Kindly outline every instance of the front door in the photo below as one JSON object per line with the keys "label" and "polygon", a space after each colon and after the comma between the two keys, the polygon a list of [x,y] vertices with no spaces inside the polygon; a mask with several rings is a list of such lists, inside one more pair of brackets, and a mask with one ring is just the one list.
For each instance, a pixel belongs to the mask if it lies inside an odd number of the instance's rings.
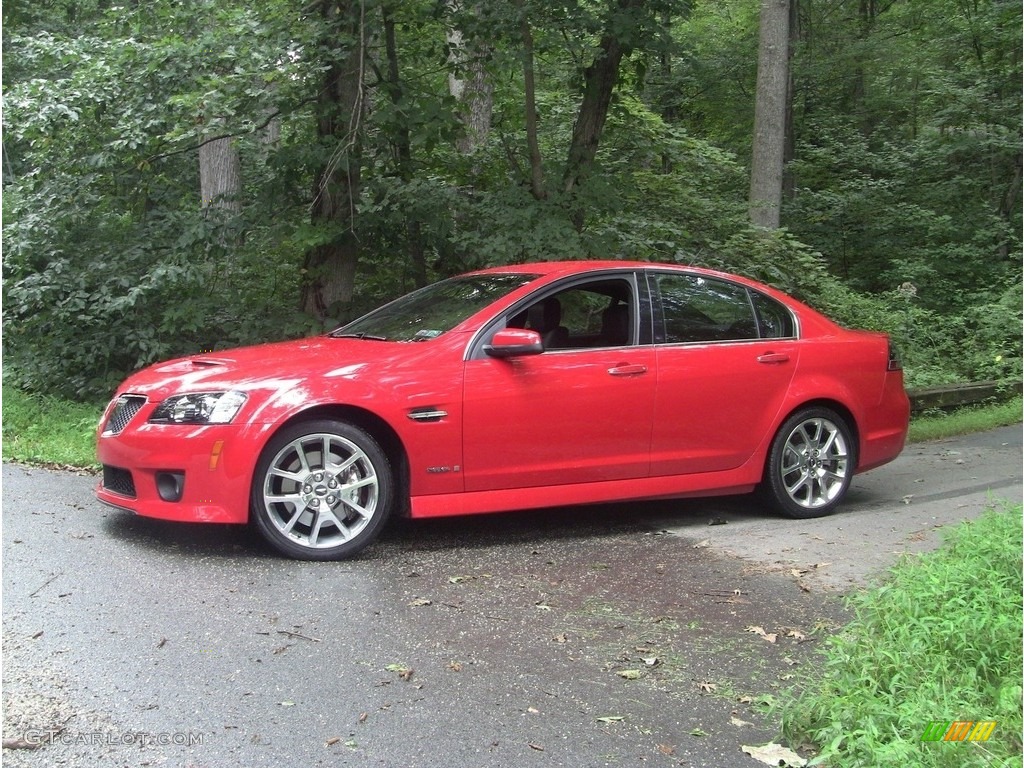
{"label": "front door", "polygon": [[544,312],[522,310],[508,324],[546,323],[536,329],[551,346],[540,354],[503,359],[483,357],[466,362],[464,398],[464,488],[469,492],[640,478],[648,475],[656,374],[655,352],[651,344],[638,344],[638,306],[633,279],[607,278],[584,282],[543,297]]}

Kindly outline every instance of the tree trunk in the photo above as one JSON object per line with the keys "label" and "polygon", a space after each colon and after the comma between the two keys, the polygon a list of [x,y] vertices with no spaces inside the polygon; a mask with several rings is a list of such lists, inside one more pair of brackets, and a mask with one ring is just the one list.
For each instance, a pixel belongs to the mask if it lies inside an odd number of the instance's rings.
{"label": "tree trunk", "polygon": [[[664,88],[671,82],[672,74],[672,56],[667,49],[662,51],[659,58],[660,74]],[[660,113],[666,124],[673,125],[678,117],[678,111],[673,103],[663,104]],[[662,154],[661,166],[662,173],[666,175],[671,174],[673,166],[670,153],[666,152]],[[661,17],[661,24],[667,30],[671,29],[672,19],[670,11],[664,10]],[[687,5],[683,11],[683,18],[688,18],[691,8]]]}
{"label": "tree trunk", "polygon": [[762,0],[760,14],[760,34],[749,208],[749,215],[753,224],[770,229],[778,228],[780,221],[786,136],[786,118],[789,93],[788,58],[790,12],[788,0]]}
{"label": "tree trunk", "polygon": [[[428,279],[425,250],[423,240],[421,223],[414,212],[406,212],[406,242],[414,284],[418,287],[426,286]],[[385,46],[388,63],[386,89],[393,104],[398,106],[402,100],[403,92],[399,66],[394,21],[385,7],[383,14],[385,37]],[[405,122],[396,127],[394,139],[397,169],[400,178],[405,182],[409,182],[413,176],[411,141],[408,126]]]}
{"label": "tree trunk", "polygon": [[[791,201],[796,197],[796,179],[791,169],[791,163],[795,159],[796,149],[796,137],[794,113],[794,100],[795,88],[792,68],[787,65],[787,93],[785,101],[785,114],[783,170],[782,193],[784,200]],[[800,0],[790,0],[790,6],[787,55],[787,61],[791,61],[800,35],[800,19],[799,14]]]}
{"label": "tree trunk", "polygon": [[[464,33],[458,26],[448,26],[446,37],[449,48],[448,62],[450,67],[448,78],[450,94],[460,103],[461,108],[459,116],[463,129],[456,141],[456,146],[461,155],[469,155],[486,145],[490,131],[493,108],[493,84],[485,65],[485,57],[488,51],[487,47],[474,40],[467,42]],[[447,0],[448,11],[455,16],[464,10],[462,0]]]}
{"label": "tree trunk", "polygon": [[532,196],[539,201],[547,197],[543,177],[542,157],[539,148],[538,133],[538,123],[535,100],[534,57],[532,31],[528,20],[524,14],[521,21],[521,30],[523,46],[523,54],[526,132],[530,159],[531,176],[530,185]]}
{"label": "tree trunk", "polygon": [[205,211],[212,209],[233,213],[241,212],[241,167],[239,155],[231,138],[217,138],[204,142],[199,149],[201,208]]}
{"label": "tree trunk", "polygon": [[330,30],[323,41],[321,50],[337,58],[326,62],[326,70],[322,76],[316,109],[318,144],[332,153],[317,174],[311,208],[311,223],[332,233],[328,240],[310,249],[305,256],[301,309],[322,322],[326,319],[345,320],[350,311],[360,245],[355,235],[355,206],[360,192],[361,126],[363,91],[363,30],[359,4],[354,0],[320,0],[318,6],[326,29]]}
{"label": "tree trunk", "polygon": [[[563,182],[563,189],[569,197],[589,174],[594,162],[610,105],[612,94],[618,78],[619,66],[623,56],[631,50],[619,36],[623,32],[613,27],[617,17],[613,14],[600,42],[599,49],[592,64],[585,71],[583,97],[574,127]],[[585,219],[585,212],[581,204],[571,203],[571,218],[577,231],[582,231]],[[617,10],[630,11],[643,7],[643,0],[618,0]]]}

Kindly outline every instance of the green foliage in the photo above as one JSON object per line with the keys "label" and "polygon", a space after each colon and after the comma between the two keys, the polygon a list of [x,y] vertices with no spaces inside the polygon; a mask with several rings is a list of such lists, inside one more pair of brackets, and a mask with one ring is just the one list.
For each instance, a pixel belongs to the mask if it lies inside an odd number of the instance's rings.
{"label": "green foliage", "polygon": [[[803,682],[803,693],[779,704],[790,743],[814,742],[821,749],[815,764],[846,766],[902,764],[920,766],[1019,765],[1021,761],[1022,518],[1020,505],[988,512],[976,522],[968,522],[947,531],[945,545],[937,552],[903,560],[881,585],[850,598],[856,618],[828,642],[819,665]],[[994,720],[998,723],[990,741],[983,743],[921,743],[921,735],[931,720]]]}
{"label": "green foliage", "polygon": [[[350,313],[368,309],[424,281],[479,266],[544,259],[630,258],[706,265],[758,276],[851,325],[889,331],[899,343],[910,385],[1021,376],[1020,38],[1013,3],[936,0],[861,5],[838,0],[803,3],[793,66],[795,152],[782,232],[766,235],[747,228],[746,204],[758,27],[758,0],[549,3],[372,3],[361,6],[366,37],[362,111],[341,143],[318,141],[315,104],[333,67],[354,40],[338,38],[330,20],[281,0],[107,5],[59,0],[48,4],[5,3],[3,37],[9,56],[4,69],[3,344],[8,378],[29,390],[87,398],[106,394],[127,372],[162,357],[310,332],[320,327],[298,312],[306,253],[341,239],[359,242],[360,258]],[[627,49],[593,168],[567,196],[563,181],[587,68],[608,31]],[[198,147],[207,137],[228,135],[240,155],[244,178],[237,212],[211,215],[198,205]],[[464,107],[448,92],[448,76],[472,76],[476,56],[494,93],[488,141],[468,154],[456,147]],[[311,224],[315,179],[328,162],[359,173],[359,196],[346,218]],[[524,19],[533,36],[544,198],[530,194],[522,60]],[[465,34],[467,58],[452,58],[446,35],[455,26]],[[383,45],[385,11],[395,30],[394,62]],[[586,225],[580,232],[572,215],[583,207]]]}
{"label": "green foliage", "polygon": [[1021,306],[1021,284],[1008,285],[995,300],[968,310],[961,314],[945,314],[921,306],[910,287],[872,295],[859,294],[836,282],[833,286],[819,293],[812,301],[837,320],[850,326],[883,331],[890,334],[903,360],[908,388],[970,381],[993,380],[1007,382],[1020,380],[1022,373]]}
{"label": "green foliage", "polygon": [[[97,206],[84,212],[74,208],[68,217],[50,215],[46,228],[32,227],[34,213],[22,211],[7,228],[5,253],[4,316],[5,372],[13,384],[33,390],[86,399],[107,395],[129,370],[164,358],[244,343],[308,328],[308,321],[294,312],[290,319],[275,302],[274,281],[282,283],[282,294],[296,279],[277,267],[245,263],[217,244],[231,239],[231,225],[198,214],[166,212],[137,223]],[[39,239],[49,228],[82,229],[81,248],[55,253],[43,261],[38,258],[52,241]],[[249,274],[259,274],[263,282],[254,287]],[[240,298],[249,299],[242,313]]]}
{"label": "green foliage", "polygon": [[[884,292],[908,282],[916,287],[919,304],[941,311],[961,310],[989,294],[993,288],[1019,278],[1020,220],[1008,221],[995,214],[995,204],[985,199],[986,181],[980,171],[992,161],[980,147],[963,147],[964,140],[930,133],[907,143],[886,142],[874,148],[855,128],[816,125],[812,145],[802,146],[792,169],[802,186],[786,209],[787,221],[796,237],[816,244],[826,255],[831,270],[854,289],[865,293]],[[977,166],[950,175],[950,169],[969,161]]]}
{"label": "green foliage", "polygon": [[[132,15],[100,15],[84,34],[61,36],[45,31],[12,39],[23,55],[22,66],[40,76],[4,84],[10,173],[5,180],[3,250],[5,371],[11,382],[35,391],[84,398],[105,396],[127,372],[160,358],[293,333],[309,328],[309,321],[291,310],[298,274],[281,256],[289,253],[281,235],[256,209],[251,220],[221,217],[199,210],[194,145],[211,124],[202,111],[215,109],[223,131],[238,111],[264,108],[255,94],[266,93],[260,66],[275,77],[288,73],[258,50],[269,38],[247,14],[207,7],[213,17],[178,18],[173,7],[156,6]],[[222,51],[208,36],[226,28],[240,40]],[[162,26],[181,22],[180,32],[164,33]],[[234,65],[226,76],[222,71],[229,58]]]}

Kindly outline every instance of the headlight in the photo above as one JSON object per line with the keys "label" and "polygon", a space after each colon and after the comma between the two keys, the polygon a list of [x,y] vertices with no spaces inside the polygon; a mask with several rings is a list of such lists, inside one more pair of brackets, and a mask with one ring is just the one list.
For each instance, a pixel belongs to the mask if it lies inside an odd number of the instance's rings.
{"label": "headlight", "polygon": [[149,418],[150,423],[199,424],[225,424],[231,422],[247,399],[244,393],[237,391],[212,392],[178,395],[167,399],[160,404]]}

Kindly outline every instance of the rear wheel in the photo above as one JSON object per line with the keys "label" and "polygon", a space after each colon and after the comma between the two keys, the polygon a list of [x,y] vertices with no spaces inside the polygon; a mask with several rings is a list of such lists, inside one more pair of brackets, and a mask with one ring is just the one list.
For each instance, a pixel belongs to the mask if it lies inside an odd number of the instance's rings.
{"label": "rear wheel", "polygon": [[393,472],[388,458],[373,437],[361,428],[341,421],[320,420],[300,423],[285,428],[268,443],[258,462],[251,494],[251,516],[259,532],[273,547],[286,556],[306,560],[338,560],[354,555],[375,540],[390,515],[394,496]]}
{"label": "rear wheel", "polygon": [[796,413],[785,422],[774,438],[770,452],[763,489],[770,503],[785,516],[802,519],[823,516],[832,513],[844,497],[849,487],[856,464],[855,449],[850,428],[841,416],[828,408],[808,408]]}

